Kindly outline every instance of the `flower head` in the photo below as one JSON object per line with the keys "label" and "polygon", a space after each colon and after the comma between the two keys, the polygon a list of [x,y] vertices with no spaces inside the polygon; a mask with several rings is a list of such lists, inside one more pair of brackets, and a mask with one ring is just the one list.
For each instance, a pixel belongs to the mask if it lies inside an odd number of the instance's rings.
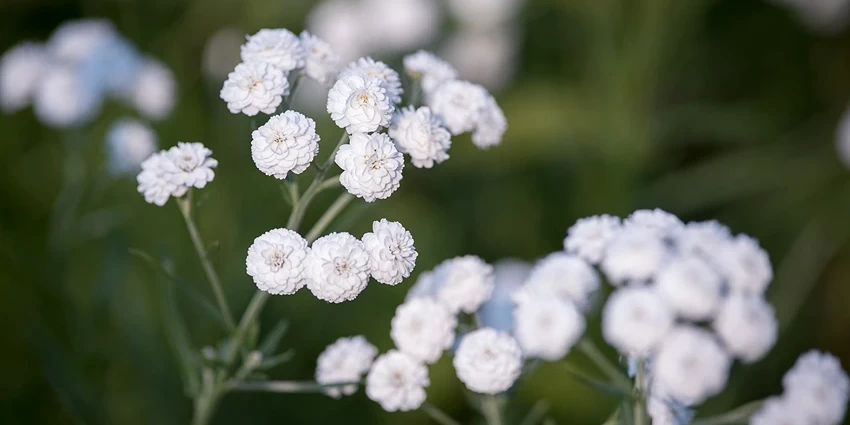
{"label": "flower head", "polygon": [[383,219],[373,222],[372,232],[365,234],[362,239],[363,243],[371,258],[370,263],[372,277],[379,282],[390,285],[396,285],[409,276],[413,269],[418,255],[413,244],[414,242],[411,234],[399,223]]}
{"label": "flower head", "polygon": [[443,262],[435,268],[434,273],[435,284],[437,288],[437,299],[445,304],[454,312],[462,311],[468,313],[474,313],[482,303],[489,299],[494,289],[494,268],[476,256],[468,255],[450,259]]}
{"label": "flower head", "polygon": [[564,249],[569,253],[577,255],[592,264],[598,264],[602,259],[608,244],[617,235],[621,228],[621,220],[617,217],[606,215],[600,215],[580,219],[572,226],[568,229],[567,236],[564,240]]}
{"label": "flower head", "polygon": [[850,380],[836,357],[830,354],[812,350],[802,355],[783,378],[784,396],[790,403],[808,419],[809,423],[823,425],[838,425],[844,417],[850,393]]}
{"label": "flower head", "polygon": [[254,162],[259,170],[265,174],[280,179],[285,179],[288,173],[300,174],[309,167],[319,150],[319,136],[316,132],[315,122],[311,119],[296,111],[289,110],[279,115],[271,117],[267,123],[261,126],[252,133],[251,151]]}
{"label": "flower head", "polygon": [[80,19],[65,22],[54,31],[47,43],[49,53],[57,60],[69,64],[75,64],[91,56],[99,49],[119,36],[112,23],[105,19]]}
{"label": "flower head", "polygon": [[385,89],[386,95],[391,104],[397,104],[401,102],[401,97],[403,90],[398,73],[382,62],[376,61],[369,57],[363,57],[347,65],[345,69],[341,72],[340,78],[351,75],[358,75],[366,79],[373,78],[378,78],[380,82],[381,87]]}
{"label": "flower head", "polygon": [[548,296],[553,296],[580,306],[585,306],[590,302],[590,298],[599,288],[599,277],[595,269],[582,259],[576,256],[562,252],[555,252],[538,261],[532,270],[518,296],[527,293],[536,293]]}
{"label": "flower head", "polygon": [[[167,161],[163,163],[167,173],[168,179],[179,187],[189,188],[194,187],[200,189],[204,188],[207,184],[213,180],[215,175],[213,169],[218,166],[218,161],[211,157],[212,151],[200,143],[196,143],[178,142],[178,145],[173,147],[166,151]],[[178,189],[178,193],[171,194],[173,196],[182,196]]]}
{"label": "flower head", "polygon": [[423,363],[400,351],[391,350],[376,359],[366,379],[366,394],[372,400],[377,402],[387,411],[407,411],[419,408],[426,399],[425,389],[430,385],[427,368]]}
{"label": "flower head", "polygon": [[456,351],[453,363],[458,377],[471,391],[488,394],[495,394],[505,391],[510,388],[519,376],[522,369],[522,353],[519,345],[515,339],[508,334],[488,328],[484,328],[466,334],[461,341]]}
{"label": "flower head", "polygon": [[176,100],[176,82],[172,71],[159,61],[152,59],[147,59],[142,64],[129,90],[130,103],[144,116],[153,120],[160,120],[166,118],[173,110]]}
{"label": "flower head", "polygon": [[331,233],[316,240],[312,245],[307,262],[307,287],[317,298],[332,303],[354,300],[366,287],[369,279],[369,255],[360,241],[348,233]]}
{"label": "flower head", "polygon": [[695,256],[681,256],[672,260],[658,275],[656,280],[658,291],[668,304],[679,316],[692,320],[704,320],[712,317],[720,305],[722,298],[723,283],[720,277],[713,268],[702,259]]}
{"label": "flower head", "polygon": [[307,241],[297,233],[288,229],[273,229],[256,238],[248,250],[246,262],[246,271],[253,279],[259,289],[274,295],[286,295],[293,294],[306,285],[306,276],[305,263],[310,250],[307,246]]}
{"label": "flower head", "polygon": [[488,105],[490,97],[486,89],[479,85],[464,81],[452,80],[440,85],[429,100],[429,105],[435,113],[441,118],[453,135],[457,135],[477,129],[482,112]]}
{"label": "flower head", "polygon": [[810,423],[804,412],[800,411],[795,404],[791,402],[785,397],[775,397],[766,401],[762,406],[750,419],[749,425],[789,425],[808,424]]}
{"label": "flower head", "polygon": [[106,143],[108,154],[108,166],[111,174],[125,174],[139,171],[141,163],[155,151],[157,146],[157,137],[155,132],[148,126],[137,120],[129,118],[122,118],[114,122],[110,127],[106,136]]}
{"label": "flower head", "polygon": [[64,65],[58,65],[50,68],[45,71],[34,94],[33,101],[34,112],[41,122],[51,127],[62,128],[77,126],[91,120],[99,113],[102,103],[102,87],[94,80],[85,76],[73,67]]}
{"label": "flower head", "polygon": [[473,143],[480,149],[486,149],[498,145],[502,142],[502,138],[507,129],[507,120],[502,110],[492,96],[488,96],[478,118],[476,126],[472,136]]}
{"label": "flower head", "polygon": [[622,353],[631,355],[644,356],[652,352],[663,340],[673,325],[674,317],[667,305],[654,289],[646,287],[625,287],[617,290],[610,295],[603,310],[602,325],[602,332],[605,340]]}
{"label": "flower head", "polygon": [[391,337],[397,348],[401,351],[427,363],[435,363],[440,357],[443,351],[451,347],[455,337],[456,317],[442,304],[430,298],[415,298],[405,302],[398,307],[392,320]]}
{"label": "flower head", "polygon": [[680,326],[669,333],[662,344],[653,362],[653,377],[669,396],[689,405],[699,404],[709,397],[719,393],[725,387],[731,363],[731,359],[710,333],[699,328]]}
{"label": "flower head", "polygon": [[729,352],[748,363],[760,360],[773,346],[777,338],[778,326],[773,308],[762,298],[758,296],[734,294],[724,301],[712,326]]}
{"label": "flower head", "polygon": [[38,86],[41,76],[46,68],[48,57],[42,44],[30,42],[23,42],[6,51],[0,58],[0,111],[11,113],[24,108],[29,105]]}
{"label": "flower head", "polygon": [[257,61],[242,63],[236,66],[235,70],[229,74],[220,93],[221,98],[225,101],[230,112],[235,114],[242,113],[249,116],[253,116],[259,113],[272,114],[282,102],[283,96],[289,95],[289,84],[284,73],[281,69],[267,63]]}
{"label": "flower head", "polygon": [[343,171],[339,178],[342,185],[352,194],[363,199],[368,202],[372,202],[377,199],[386,199],[399,188],[402,177],[402,170],[404,165],[403,156],[396,148],[389,136],[379,133],[368,134],[360,133],[350,135],[350,143],[341,146],[335,155],[335,162]]}
{"label": "flower head", "polygon": [[674,237],[685,227],[680,219],[674,215],[660,209],[649,210],[644,209],[635,211],[624,220],[623,224],[625,228],[637,227],[657,232],[662,239],[666,239]]}
{"label": "flower head", "polygon": [[[318,358],[315,376],[316,382],[322,385],[352,382],[357,382],[367,373],[372,366],[373,360],[377,354],[377,349],[362,336],[353,336],[339,339],[324,350]],[[323,390],[331,397],[338,398],[344,395],[350,395],[357,391],[358,385],[352,384],[339,387],[333,387]]]}
{"label": "flower head", "polygon": [[429,107],[425,106],[416,109],[411,106],[398,111],[393,117],[392,124],[389,129],[389,134],[395,142],[400,152],[409,154],[414,167],[423,168],[431,168],[434,164],[438,164],[449,158],[447,151],[451,146],[451,133],[443,126],[441,121],[434,115]]}
{"label": "flower head", "polygon": [[773,277],[772,266],[768,255],[759,245],[757,240],[745,235],[739,235],[726,245],[725,249],[719,252],[719,259],[718,266],[721,272],[726,278],[731,290],[745,293],[762,294],[770,283]]}
{"label": "flower head", "polygon": [[556,361],[562,359],[576,343],[585,330],[585,319],[572,302],[540,294],[523,299],[518,304],[514,312],[515,324],[514,333],[526,357],[543,359],[549,361]]}
{"label": "flower head", "polygon": [[163,164],[169,161],[169,160],[164,150],[153,154],[141,163],[142,172],[137,176],[138,188],[138,192],[142,194],[146,202],[159,206],[163,206],[173,194],[178,193],[180,197],[185,193],[186,189],[173,183],[168,179],[166,170]]}
{"label": "flower head", "polygon": [[417,298],[430,298],[436,300],[436,295],[437,289],[434,272],[432,271],[422,271],[413,286],[411,286],[406,295],[406,300],[409,300]]}
{"label": "flower head", "polygon": [[285,73],[305,67],[306,53],[298,36],[285,29],[263,29],[255,34],[248,37],[246,43],[241,46],[241,57],[244,62],[262,62],[273,66]]}
{"label": "flower head", "polygon": [[300,41],[306,53],[306,63],[304,71],[307,76],[322,84],[327,84],[338,71],[340,59],[338,55],[333,51],[328,43],[316,36],[304,30],[300,35]]}
{"label": "flower head", "polygon": [[421,50],[413,54],[405,56],[403,60],[405,71],[412,78],[418,80],[421,85],[423,93],[428,97],[442,84],[448,81],[455,80],[458,76],[457,71],[447,62],[432,53]]}
{"label": "flower head", "polygon": [[602,270],[613,284],[622,284],[630,282],[645,282],[654,277],[661,269],[669,257],[668,248],[656,232],[646,229],[633,227],[628,229],[624,229],[615,237],[611,240],[606,249],[601,265]]}
{"label": "flower head", "polygon": [[343,73],[330,90],[328,94],[327,110],[338,127],[346,129],[349,134],[373,132],[389,124],[394,108],[383,85],[382,80],[376,77],[364,76],[358,73]]}

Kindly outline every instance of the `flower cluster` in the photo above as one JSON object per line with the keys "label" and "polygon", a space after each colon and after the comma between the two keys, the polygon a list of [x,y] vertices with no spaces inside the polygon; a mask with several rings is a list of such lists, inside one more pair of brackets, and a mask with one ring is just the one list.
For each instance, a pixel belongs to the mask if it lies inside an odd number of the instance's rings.
{"label": "flower cluster", "polygon": [[161,206],[165,205],[170,197],[182,197],[191,188],[202,189],[216,177],[213,169],[217,167],[218,161],[211,157],[212,151],[200,143],[185,143],[181,142],[176,146],[153,154],[142,163],[142,172],[137,176],[138,190],[144,197],[146,202]]}

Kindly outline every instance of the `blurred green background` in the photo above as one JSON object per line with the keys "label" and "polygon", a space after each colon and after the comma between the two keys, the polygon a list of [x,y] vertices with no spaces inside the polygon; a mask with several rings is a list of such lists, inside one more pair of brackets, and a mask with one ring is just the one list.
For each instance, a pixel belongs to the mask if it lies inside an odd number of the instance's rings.
{"label": "blurred green background", "polygon": [[[455,139],[450,160],[430,170],[406,167],[401,189],[388,200],[358,208],[334,225],[362,235],[374,219],[384,217],[404,223],[416,239],[419,272],[451,256],[474,253],[492,262],[509,257],[532,260],[560,248],[566,229],[580,217],[603,212],[624,215],[639,207],[661,207],[689,221],[715,218],[760,240],[770,253],[777,274],[769,293],[782,325],[781,340],[765,360],[750,366],[736,365],[728,390],[700,409],[712,413],[781,391],[781,376],[801,352],[812,347],[832,351],[850,366],[850,174],[836,156],[835,129],[850,97],[850,30],[812,31],[792,11],[758,0],[528,0],[511,23],[516,44],[513,77],[496,93],[511,125],[501,147],[479,152],[464,135]],[[128,253],[133,247],[169,261],[184,283],[205,293],[209,290],[175,204],[155,208],[137,195],[133,178],[109,179],[103,172],[103,138],[110,121],[129,112],[121,104],[107,104],[99,120],[70,134],[41,127],[30,110],[0,117],[0,316],[5,326],[0,335],[0,424],[184,424],[191,413],[164,331],[163,282],[148,265]],[[223,81],[202,73],[205,43],[221,27],[249,33],[268,26],[301,31],[313,2],[284,0],[3,0],[0,4],[0,52],[25,39],[44,40],[63,20],[105,16],[142,51],[160,58],[174,70],[179,86],[178,106],[170,118],[155,125],[163,148],[180,141],[202,141],[221,163],[215,181],[204,191],[198,218],[203,237],[218,244],[213,256],[234,309],[241,312],[255,288],[244,270],[245,251],[257,234],[284,225],[288,210],[273,180],[257,172],[251,160],[249,118],[229,114],[217,94]],[[395,288],[373,283],[356,301],[335,306],[318,301],[307,292],[272,299],[262,316],[264,330],[286,317],[291,325],[282,345],[296,349],[294,359],[272,371],[277,379],[311,379],[319,351],[339,337],[362,333],[382,350],[390,349],[389,322],[414,278]],[[322,395],[230,394],[224,399],[214,423],[265,424],[279,423],[424,424],[431,420],[421,412],[388,414],[361,393],[336,401]],[[546,365],[518,388],[507,412],[515,420],[541,398],[551,403],[550,416],[560,424],[599,424],[607,418],[616,401],[580,385],[556,365]],[[448,359],[431,368],[430,401],[466,423],[479,419],[467,405]],[[197,305],[178,291],[177,303],[198,349],[222,337]],[[325,113],[313,113],[326,146],[340,135]],[[422,47],[433,47],[458,27],[451,17],[444,18],[437,38]],[[325,193],[308,215],[313,221],[333,197]],[[400,55],[376,55],[400,70]],[[381,26],[380,16],[361,24]],[[85,158],[83,163],[69,163],[70,156]],[[586,366],[579,354],[568,360]]]}

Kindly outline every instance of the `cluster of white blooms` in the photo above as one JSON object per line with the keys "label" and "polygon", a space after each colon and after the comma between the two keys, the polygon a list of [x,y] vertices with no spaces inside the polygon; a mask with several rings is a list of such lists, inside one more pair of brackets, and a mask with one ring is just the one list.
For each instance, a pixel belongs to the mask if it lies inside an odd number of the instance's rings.
{"label": "cluster of white blooms", "polygon": [[458,80],[449,80],[438,86],[432,94],[426,96],[426,102],[437,115],[441,118],[453,135],[457,135],[468,132],[473,132],[473,143],[480,148],[485,149],[499,144],[507,127],[507,122],[501,109],[484,87],[470,82]]}
{"label": "cluster of white blooms", "polygon": [[142,170],[137,176],[138,190],[144,197],[146,202],[161,206],[165,205],[170,197],[182,197],[191,187],[201,189],[214,179],[215,175],[213,168],[217,167],[218,161],[211,157],[212,151],[200,143],[189,143],[179,142],[177,146],[155,153],[142,162],[141,166]]}
{"label": "cluster of white blooms", "polygon": [[326,348],[318,358],[315,376],[316,382],[322,385],[351,383],[351,385],[326,388],[325,393],[332,397],[337,398],[355,393],[358,387],[358,383],[361,379],[370,369],[377,354],[378,350],[362,336],[341,338]]}
{"label": "cluster of white blooms", "polygon": [[766,402],[758,412],[751,417],[749,425],[774,425],[778,424],[813,425],[839,425],[844,418],[848,401],[850,397],[850,380],[837,358],[827,353],[810,350],[799,358],[793,368],[786,373],[783,379],[784,394]]}
{"label": "cluster of white blooms", "polygon": [[154,59],[145,57],[127,40],[120,35],[109,21],[97,19],[85,19],[67,22],[58,27],[46,43],[24,42],[8,50],[0,59],[0,111],[12,113],[31,105],[40,122],[52,127],[63,128],[86,124],[97,116],[105,98],[111,96],[132,106],[148,119],[159,120],[169,116],[175,102],[175,83],[173,75],[169,69]]}
{"label": "cluster of white blooms", "polygon": [[290,110],[278,115],[271,117],[267,123],[252,132],[251,152],[254,162],[259,170],[265,174],[282,180],[286,178],[289,173],[299,174],[306,170],[318,153],[320,137],[316,132],[314,121],[300,113]]}

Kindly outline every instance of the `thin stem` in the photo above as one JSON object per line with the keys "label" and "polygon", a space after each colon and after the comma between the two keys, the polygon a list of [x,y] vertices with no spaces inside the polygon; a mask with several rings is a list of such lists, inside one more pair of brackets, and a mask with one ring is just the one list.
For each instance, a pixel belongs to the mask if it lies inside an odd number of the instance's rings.
{"label": "thin stem", "polygon": [[565,362],[561,362],[560,365],[568,374],[579,382],[589,387],[598,391],[618,397],[629,397],[630,395],[621,388],[617,386],[613,386],[607,383],[601,382],[591,377],[571,364]]}
{"label": "thin stem", "polygon": [[282,102],[280,110],[284,112],[289,109],[295,96],[297,90],[301,80],[303,78],[301,73],[298,73],[293,79],[289,81],[290,85],[290,92],[288,96],[286,96]]}
{"label": "thin stem", "polygon": [[185,196],[176,200],[178,206],[184,219],[188,231],[205,273],[211,285],[216,301],[224,319],[226,326],[230,329],[234,329],[234,322],[222,288],[222,285],[209,257],[207,256],[206,246],[202,240],[199,232],[192,216],[192,202],[191,192]]}
{"label": "thin stem", "polygon": [[646,407],[643,395],[643,384],[645,372],[645,360],[641,358],[642,359],[638,359],[637,368],[635,379],[635,387],[636,397],[634,401],[634,417],[635,425],[647,425],[648,419],[646,415]]}
{"label": "thin stem", "polygon": [[520,423],[519,425],[535,425],[541,422],[550,408],[550,403],[545,400],[540,400],[534,404],[534,405]]}
{"label": "thin stem", "polygon": [[761,408],[764,403],[764,400],[758,400],[743,405],[728,412],[718,415],[695,420],[691,425],[724,425],[741,424],[746,423],[753,414]]}
{"label": "thin stem", "polygon": [[228,350],[225,357],[225,362],[230,365],[235,359],[244,338],[248,330],[260,314],[265,303],[268,299],[269,293],[262,291],[257,291],[250,301],[240,321],[239,325],[229,343]]}
{"label": "thin stem", "polygon": [[308,233],[305,238],[308,242],[313,242],[344,209],[354,198],[349,192],[345,191],[339,196],[323,214]]}
{"label": "thin stem", "polygon": [[426,413],[436,422],[441,425],[460,425],[460,423],[451,417],[446,413],[442,410],[437,407],[426,401],[421,405],[420,409]]}
{"label": "thin stem", "polygon": [[297,230],[296,228],[302,221],[307,208],[312,201],[313,197],[322,190],[324,176],[333,162],[336,152],[340,146],[348,141],[349,135],[345,132],[326,160],[324,164],[319,168],[314,179],[302,195],[299,201],[292,210],[289,221],[286,227],[291,230]]}
{"label": "thin stem", "polygon": [[202,371],[203,393],[195,400],[195,404],[192,425],[206,425],[211,421],[221,394],[219,386],[216,383],[215,373],[210,369],[205,367]]}
{"label": "thin stem", "polygon": [[309,393],[320,392],[326,389],[341,387],[352,385],[360,385],[360,382],[351,382],[327,384],[322,384],[312,381],[259,381],[255,382],[233,382],[228,385],[228,389],[244,391],[254,391],[284,393]]}
{"label": "thin stem", "polygon": [[500,402],[496,395],[484,395],[482,402],[482,413],[488,425],[503,425],[503,421]]}
{"label": "thin stem", "polygon": [[628,392],[631,388],[631,383],[623,374],[618,367],[611,363],[590,339],[584,338],[579,342],[578,346],[579,350],[587,356],[602,372],[606,374],[613,383]]}

